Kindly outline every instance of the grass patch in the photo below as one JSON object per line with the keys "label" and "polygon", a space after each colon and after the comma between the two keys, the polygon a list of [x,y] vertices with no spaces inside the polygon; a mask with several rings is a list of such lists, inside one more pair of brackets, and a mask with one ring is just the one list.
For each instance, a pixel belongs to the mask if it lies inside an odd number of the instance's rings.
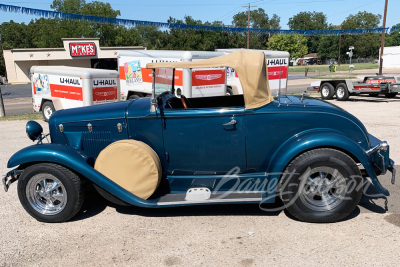
{"label": "grass patch", "polygon": [[23,120],[43,120],[43,117],[41,113],[29,113],[29,114],[11,115],[13,116],[0,117],[0,121],[6,121]]}
{"label": "grass patch", "polygon": [[[308,66],[290,66],[289,68],[289,72],[300,72],[304,73],[306,68],[309,68],[308,72],[314,72],[318,71],[323,72],[329,72],[329,65],[312,65]],[[352,70],[374,69],[378,69],[378,64],[372,63],[356,63],[354,64],[354,69]],[[336,71],[349,71],[349,64],[341,64],[340,66],[336,65]]]}
{"label": "grass patch", "polygon": [[358,77],[354,76],[333,76],[317,75],[319,76],[308,77],[311,79],[318,79],[327,80],[348,79],[355,79]]}

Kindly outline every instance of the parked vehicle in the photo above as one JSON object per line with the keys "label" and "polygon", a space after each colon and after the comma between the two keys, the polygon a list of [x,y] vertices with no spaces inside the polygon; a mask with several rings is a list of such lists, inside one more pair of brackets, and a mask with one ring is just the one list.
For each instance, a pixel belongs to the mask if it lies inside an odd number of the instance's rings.
{"label": "parked vehicle", "polygon": [[344,101],[348,99],[351,95],[368,94],[371,96],[377,96],[380,94],[382,94],[389,98],[393,98],[397,95],[400,90],[400,76],[366,76],[363,81],[359,81],[355,82],[349,79],[327,80],[312,82],[310,87],[307,88],[308,91],[316,91],[321,93],[321,98],[326,100],[332,99],[335,94],[338,101]]}
{"label": "parked vehicle", "polygon": [[45,121],[49,121],[52,114],[57,110],[88,106],[111,102],[115,102],[119,101],[119,76],[117,71],[61,66],[32,66],[31,71],[32,97],[33,107],[34,112],[42,112]]}
{"label": "parked vehicle", "polygon": [[[378,191],[388,197],[389,191],[380,184],[377,176],[392,171],[392,183],[395,178],[394,162],[389,158],[389,146],[368,133],[363,124],[355,117],[343,110],[323,101],[298,96],[282,96],[277,100],[272,97],[267,78],[267,61],[263,52],[251,51],[237,51],[223,56],[194,62],[171,62],[147,64],[147,68],[152,70],[153,84],[151,97],[122,102],[58,111],[54,113],[49,122],[51,143],[41,144],[45,137],[39,124],[33,121],[27,122],[27,134],[32,141],[39,141],[37,145],[27,147],[14,154],[8,161],[8,168],[15,168],[6,175],[3,181],[6,192],[12,182],[18,180],[18,195],[21,203],[28,213],[38,220],[46,222],[64,222],[75,216],[81,208],[84,196],[82,182],[91,183],[109,200],[144,207],[154,208],[196,205],[221,204],[274,203],[279,197],[288,211],[299,220],[310,222],[334,222],[344,219],[355,209],[362,195],[364,176],[368,176]],[[244,95],[188,98],[183,95],[179,98],[173,94],[176,69],[212,68],[221,66],[234,69],[240,79]],[[284,105],[279,101],[285,97]]]}
{"label": "parked vehicle", "polygon": [[[218,49],[215,51],[175,51],[155,50],[135,51],[120,51],[118,55],[118,61],[121,84],[121,100],[134,99],[151,95],[152,78],[150,69],[145,68],[146,64],[150,63],[165,62],[180,62],[184,61],[188,62],[211,58],[234,52],[239,49]],[[175,72],[175,95],[183,95],[191,97],[220,96],[225,94],[230,95],[243,93],[240,83],[234,69],[228,68],[225,72],[225,68],[207,69],[185,70],[177,69]],[[279,87],[285,94],[287,86],[288,69],[289,59],[289,53],[281,51],[262,50],[267,58],[267,64],[270,88],[273,93],[278,93]],[[185,79],[184,72],[188,73]]]}
{"label": "parked vehicle", "polygon": [[[118,56],[118,61],[121,89],[121,100],[130,100],[142,97],[150,96],[152,91],[152,70],[145,68],[146,64],[156,62],[166,62],[195,61],[223,55],[221,52],[184,51],[146,50],[142,51],[119,51]],[[215,96],[228,94],[232,94],[232,90],[226,86],[226,72],[225,68],[219,68],[215,69],[208,69],[186,70],[179,69],[175,71],[175,94],[178,96],[182,94],[192,97]]]}

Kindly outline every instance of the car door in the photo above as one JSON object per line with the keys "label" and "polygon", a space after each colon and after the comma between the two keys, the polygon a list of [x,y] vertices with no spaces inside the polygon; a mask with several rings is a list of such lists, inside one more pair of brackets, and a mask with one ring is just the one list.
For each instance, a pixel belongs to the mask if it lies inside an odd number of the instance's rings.
{"label": "car door", "polygon": [[233,170],[236,172],[243,172],[246,167],[245,142],[245,132],[244,111],[243,107],[233,108],[208,108],[186,109],[165,109],[162,116],[163,124],[163,131],[164,145],[167,162],[167,170],[168,174],[179,175],[189,175],[193,174],[202,175],[225,174]]}

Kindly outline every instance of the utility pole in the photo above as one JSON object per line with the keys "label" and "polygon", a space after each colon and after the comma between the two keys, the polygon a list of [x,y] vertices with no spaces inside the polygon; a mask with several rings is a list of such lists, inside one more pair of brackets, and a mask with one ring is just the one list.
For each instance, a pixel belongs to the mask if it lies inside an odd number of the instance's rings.
{"label": "utility pole", "polygon": [[[380,59],[379,71],[379,75],[382,75],[383,61],[383,54],[385,42],[385,30],[383,29],[382,32],[381,42]],[[387,8],[388,4],[388,0],[385,0],[384,16],[383,19],[383,27],[384,29],[386,26]]]}
{"label": "utility pole", "polygon": [[[246,8],[248,7],[248,30],[250,27],[250,8],[253,7],[258,7],[256,6],[251,6],[249,2],[248,6],[242,6],[242,7],[246,7]],[[247,49],[249,49],[249,29],[247,32]]]}
{"label": "utility pole", "polygon": [[339,67],[340,66],[340,62],[341,52],[341,33],[339,33],[339,48],[338,63]]}
{"label": "utility pole", "polygon": [[[3,100],[2,96],[1,87],[0,88],[0,117],[5,117],[5,112]],[[1,60],[3,60],[4,64],[5,67],[5,61],[3,59],[3,53],[2,40],[2,36],[0,32],[0,44],[1,54],[2,52],[1,56]]]}

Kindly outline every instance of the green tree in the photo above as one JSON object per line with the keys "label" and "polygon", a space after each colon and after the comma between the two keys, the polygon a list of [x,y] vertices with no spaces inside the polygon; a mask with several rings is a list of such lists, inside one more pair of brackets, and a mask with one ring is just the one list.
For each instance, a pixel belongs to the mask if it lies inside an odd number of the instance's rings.
{"label": "green tree", "polygon": [[302,57],[308,53],[307,44],[307,38],[301,35],[283,35],[280,34],[272,36],[270,41],[271,49],[276,50],[283,51],[287,51],[289,52],[291,57],[299,58]]}
{"label": "green tree", "polygon": [[[392,32],[389,36],[389,34],[386,35],[385,40],[385,46],[400,46],[400,31],[399,30]],[[391,27],[400,26],[400,22],[399,24],[394,25]]]}
{"label": "green tree", "polygon": [[[348,50],[349,46],[355,46],[353,58],[369,58],[378,57],[379,49],[380,45],[381,35],[379,34],[363,34],[361,35],[348,35],[342,36],[342,43],[341,54],[345,55]],[[342,22],[341,27],[343,29],[358,29],[375,28],[379,26],[381,15],[376,15],[365,11],[363,12],[359,12],[354,15],[350,15]]]}
{"label": "green tree", "polygon": [[[258,29],[280,29],[280,17],[274,13],[271,18],[266,14],[264,9],[259,8],[250,12],[250,27]],[[267,49],[266,45],[268,38],[268,34],[262,34],[250,32],[250,47],[254,49]],[[243,11],[238,13],[233,16],[233,23],[232,21],[233,26],[243,28],[247,28],[248,24],[248,15],[247,11]],[[246,34],[241,34],[242,38],[246,41]],[[247,43],[245,41],[240,43]]]}
{"label": "green tree", "polygon": [[[317,12],[301,12],[295,15],[289,19],[288,25],[291,30],[327,30],[330,26],[327,21],[327,18],[325,14],[321,12]],[[318,47],[320,40],[320,36],[311,36],[307,38],[307,44],[309,52],[318,52]]]}

